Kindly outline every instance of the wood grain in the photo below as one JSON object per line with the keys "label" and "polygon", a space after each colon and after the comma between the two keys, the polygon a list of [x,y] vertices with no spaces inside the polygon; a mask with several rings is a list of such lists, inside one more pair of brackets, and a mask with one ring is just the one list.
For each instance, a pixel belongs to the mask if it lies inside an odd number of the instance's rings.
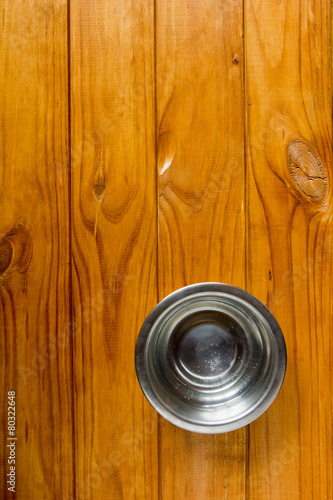
{"label": "wood grain", "polygon": [[[180,287],[196,282],[219,281],[245,287],[245,204],[243,62],[242,29],[242,1],[226,2],[205,1],[196,3],[195,8],[186,1],[168,1],[158,0],[157,4],[156,27],[156,60],[159,192],[159,299]],[[225,435],[211,436],[186,432],[160,419],[159,449],[160,453],[160,499],[196,499],[245,498],[246,429]]]}
{"label": "wood grain", "polygon": [[[0,456],[1,498],[42,499],[219,500],[223,498],[247,500],[333,500],[332,371],[333,262],[332,155],[332,13],[330,0],[223,0],[171,0],[63,0],[11,2],[4,0],[1,5],[3,26],[1,50],[0,293],[1,428],[3,437]],[[142,394],[135,375],[134,350],[140,326],[157,301],[179,287],[202,281],[226,282],[245,288],[266,303],[281,325],[287,343],[288,367],[282,391],[267,412],[247,428],[224,435],[209,436],[182,431],[157,415]],[[7,491],[7,392],[16,391],[17,425],[16,494]]]}
{"label": "wood grain", "polygon": [[332,309],[331,279],[333,250],[332,245],[332,96],[330,60],[330,1],[309,2],[305,0],[301,2],[263,2],[249,1],[246,5],[246,84],[249,194],[247,207],[249,224],[248,255],[248,276],[249,290],[266,302],[280,323],[287,342],[288,364],[286,378],[280,394],[270,409],[250,427],[249,448],[249,499],[314,498],[332,498],[332,326],[329,319]]}
{"label": "wood grain", "polygon": [[[38,499],[64,498],[73,494],[73,429],[72,362],[71,339],[68,334],[70,325],[69,230],[68,163],[67,10],[66,1],[29,1],[23,2],[2,1],[3,38],[1,46],[1,138],[0,209],[1,217],[0,264],[1,394],[1,426],[3,439],[1,446],[1,498]],[[7,425],[8,391],[16,391],[16,494],[8,491],[8,434]]]}
{"label": "wood grain", "polygon": [[157,237],[154,72],[154,6],[152,1],[126,0],[122,3],[73,0],[71,6],[71,79],[73,230],[73,306],[75,322],[74,348],[75,386],[75,418],[76,498],[141,499],[157,498],[158,479],[157,416],[143,396],[135,375],[134,353],[137,334],[147,314],[157,302]]}

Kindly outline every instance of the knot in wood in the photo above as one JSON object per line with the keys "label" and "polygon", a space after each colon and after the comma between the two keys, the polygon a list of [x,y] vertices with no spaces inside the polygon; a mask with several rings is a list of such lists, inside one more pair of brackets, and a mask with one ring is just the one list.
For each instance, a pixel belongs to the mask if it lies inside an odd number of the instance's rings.
{"label": "knot in wood", "polygon": [[288,168],[297,187],[300,192],[311,201],[319,201],[323,199],[327,193],[328,187],[327,175],[324,167],[318,155],[311,146],[298,139],[297,140],[290,142],[287,147]]}
{"label": "knot in wood", "polygon": [[26,272],[30,264],[32,256],[32,238],[30,233],[25,226],[25,221],[23,218],[19,218],[11,230],[3,236],[3,237],[0,241],[0,286],[8,280],[12,273],[16,271],[22,274]]}

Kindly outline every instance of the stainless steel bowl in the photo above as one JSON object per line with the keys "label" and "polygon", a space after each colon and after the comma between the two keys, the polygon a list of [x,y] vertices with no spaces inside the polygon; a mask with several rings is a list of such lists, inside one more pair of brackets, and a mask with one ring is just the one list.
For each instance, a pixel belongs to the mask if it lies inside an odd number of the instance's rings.
{"label": "stainless steel bowl", "polygon": [[218,283],[200,283],[182,288],[169,295],[153,309],[143,324],[137,340],[135,358],[138,380],[145,395],[154,408],[166,419],[181,428],[200,433],[220,433],[235,430],[255,420],[271,405],[278,393],[284,378],[286,366],[286,348],[282,332],[273,315],[264,304],[248,292],[230,285]]}

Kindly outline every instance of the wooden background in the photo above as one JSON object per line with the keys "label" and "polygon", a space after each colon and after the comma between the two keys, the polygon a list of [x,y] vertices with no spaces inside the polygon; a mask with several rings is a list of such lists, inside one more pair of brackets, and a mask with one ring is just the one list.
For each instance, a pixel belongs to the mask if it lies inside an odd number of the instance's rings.
{"label": "wooden background", "polygon": [[[3,0],[1,5],[3,25],[1,49],[0,293],[1,363],[1,498],[36,499],[239,500],[332,499],[332,269],[333,265],[331,25],[330,0],[119,0],[29,0],[18,2]],[[180,430],[159,417],[146,401],[135,378],[134,345],[142,322],[156,303],[176,288],[200,281],[220,281],[246,288],[267,304],[280,323],[286,339],[289,363],[283,388],[271,408],[249,427],[223,435],[201,435]],[[16,390],[16,495],[7,490],[7,392]]]}

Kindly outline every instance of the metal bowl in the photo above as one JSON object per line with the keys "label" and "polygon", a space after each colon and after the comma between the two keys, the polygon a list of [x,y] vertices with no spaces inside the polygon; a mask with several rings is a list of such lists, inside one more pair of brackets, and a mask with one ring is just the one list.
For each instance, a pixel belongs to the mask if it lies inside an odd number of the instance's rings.
{"label": "metal bowl", "polygon": [[182,288],[170,294],[153,309],[143,324],[137,340],[135,358],[137,376],[142,389],[149,402],[165,419],[186,430],[202,433],[220,433],[235,430],[250,423],[257,418],[271,405],[278,393],[284,378],[286,366],[286,348],[283,335],[277,321],[264,304],[248,292],[230,285],[218,283],[200,283]]}

